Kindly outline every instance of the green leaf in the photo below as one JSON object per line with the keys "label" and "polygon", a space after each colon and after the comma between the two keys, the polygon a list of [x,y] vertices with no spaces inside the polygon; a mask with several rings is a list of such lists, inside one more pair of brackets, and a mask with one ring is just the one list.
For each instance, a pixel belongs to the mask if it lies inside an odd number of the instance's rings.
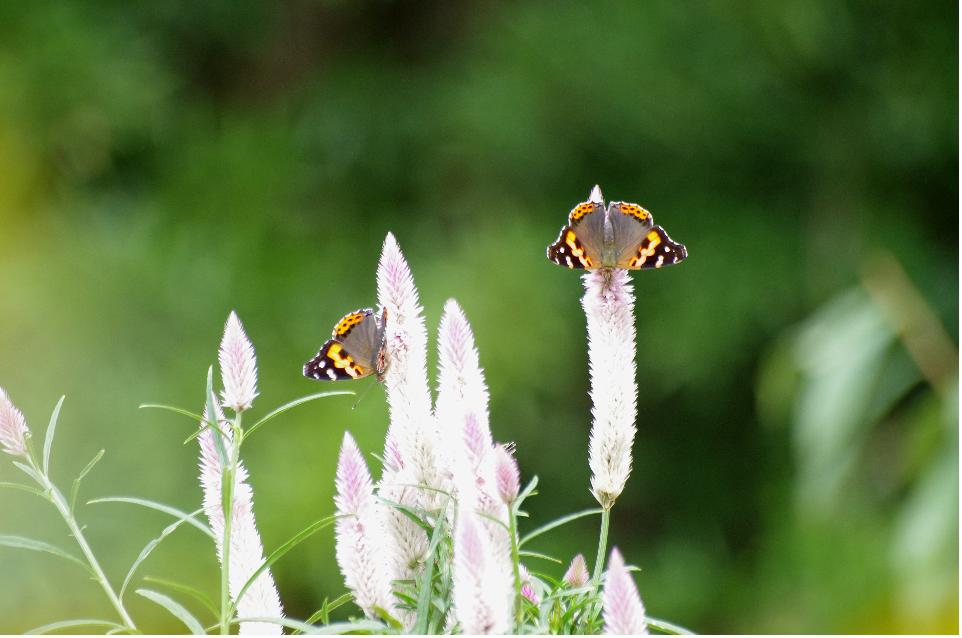
{"label": "green leaf", "polygon": [[541,535],[556,528],[583,517],[599,514],[603,511],[601,508],[593,508],[568,515],[557,519],[539,527],[523,537],[519,543],[519,547]]}
{"label": "green leaf", "polygon": [[433,533],[433,528],[423,519],[418,511],[406,505],[405,505],[379,497],[376,498],[383,503],[398,510],[407,516],[416,523],[429,535]]}
{"label": "green leaf", "polygon": [[[329,623],[329,614],[336,609],[352,601],[354,596],[350,593],[346,593],[331,601],[325,598],[320,609],[313,613],[305,622],[308,624],[314,624],[320,621],[325,625]],[[295,629],[294,633],[302,633]]]}
{"label": "green leaf", "polygon": [[559,564],[563,564],[562,561],[548,555],[536,552],[528,551],[519,551],[518,554],[521,557],[526,557],[539,559],[548,561]]}
{"label": "green leaf", "polygon": [[646,618],[646,622],[649,628],[655,629],[665,634],[674,635],[695,635],[692,631],[673,623],[648,616]]}
{"label": "green leaf", "polygon": [[55,407],[52,414],[46,431],[45,440],[43,448],[43,461],[42,466],[43,474],[49,475],[49,461],[56,428],[59,418],[60,411],[66,395],[62,395]]}
{"label": "green leaf", "polygon": [[213,429],[214,434],[213,438],[218,454],[222,469],[229,467],[229,459],[217,418],[216,399],[213,389],[213,366],[209,366],[206,385],[206,393],[205,402],[209,421],[208,424],[214,426]]}
{"label": "green leaf", "polygon": [[28,465],[22,463],[17,461],[13,461],[13,464],[19,469],[29,476],[40,485],[44,485],[44,481],[42,476],[34,469]]}
{"label": "green leaf", "polygon": [[399,631],[403,629],[403,624],[384,609],[378,606],[374,606],[374,610],[375,614],[389,626],[394,629]]}
{"label": "green leaf", "polygon": [[73,482],[71,489],[70,504],[69,508],[72,513],[75,509],[76,499],[79,493],[80,483],[85,477],[103,457],[105,453],[105,449],[101,449],[84,468]]}
{"label": "green leaf", "polygon": [[193,422],[205,422],[202,416],[187,410],[174,406],[163,404],[144,403],[137,406],[141,409],[158,409],[165,410],[180,414],[190,418]]}
{"label": "green leaf", "polygon": [[44,552],[61,557],[78,565],[89,573],[92,573],[88,565],[78,558],[58,547],[45,542],[25,537],[9,535],[0,535],[0,545],[16,548],[28,549],[34,551]]}
{"label": "green leaf", "polygon": [[137,589],[136,593],[163,607],[179,620],[184,623],[193,635],[203,635],[206,633],[203,627],[200,623],[187,609],[171,598],[161,593],[146,589]]}
{"label": "green leaf", "polygon": [[181,593],[191,596],[211,612],[215,617],[219,617],[219,611],[208,596],[198,589],[181,583],[151,576],[147,576],[143,579],[147,582],[155,583]]}
{"label": "green leaf", "polygon": [[117,623],[109,621],[94,619],[72,619],[52,623],[37,627],[23,633],[31,635],[43,634],[53,632],[62,633],[62,630],[80,627],[108,627],[114,630],[125,630],[127,628]]}
{"label": "green leaf", "polygon": [[30,486],[14,482],[0,482],[0,488],[6,488],[15,489],[27,492],[43,497],[44,493],[37,489]]}
{"label": "green leaf", "polygon": [[136,570],[162,541],[190,518],[200,513],[203,509],[198,509],[167,526],[157,538],[153,539],[144,546],[140,553],[131,566],[124,580],[119,592],[118,597],[123,599],[127,588]]}
{"label": "green leaf", "polygon": [[266,423],[281,414],[293,408],[308,402],[321,398],[340,395],[355,395],[355,391],[344,390],[339,391],[328,391],[304,396],[293,400],[275,409],[263,417],[246,430],[243,440],[247,440],[254,432]]}
{"label": "green leaf", "polygon": [[384,624],[368,620],[330,624],[322,627],[287,618],[265,617],[246,617],[233,620],[232,623],[240,623],[255,622],[276,624],[285,627],[298,630],[303,633],[314,635],[335,635],[355,632],[372,633],[384,633],[388,628]]}
{"label": "green leaf", "polygon": [[162,512],[178,518],[185,518],[187,523],[204,533],[212,539],[215,539],[213,531],[204,523],[194,518],[188,518],[190,515],[180,510],[170,506],[146,499],[131,497],[103,497],[87,501],[87,504],[105,503],[110,502],[135,504]]}
{"label": "green leaf", "polygon": [[[235,601],[242,600],[245,593],[259,575],[296,546],[320,530],[325,528],[342,516],[336,515],[331,515],[314,522],[296,534],[283,544],[272,552],[249,578],[237,594],[233,597]],[[230,615],[236,610],[236,602],[230,605]]]}
{"label": "green leaf", "polygon": [[516,508],[520,506],[523,502],[523,501],[534,493],[534,491],[538,484],[538,477],[534,476],[526,487],[522,491],[517,498],[514,504]]}
{"label": "green leaf", "polygon": [[416,622],[413,634],[427,634],[430,614],[429,609],[431,603],[433,574],[436,549],[442,537],[445,526],[445,521],[444,517],[439,517],[432,534],[428,551],[428,558],[422,573],[422,578],[419,587],[419,593],[416,616]]}

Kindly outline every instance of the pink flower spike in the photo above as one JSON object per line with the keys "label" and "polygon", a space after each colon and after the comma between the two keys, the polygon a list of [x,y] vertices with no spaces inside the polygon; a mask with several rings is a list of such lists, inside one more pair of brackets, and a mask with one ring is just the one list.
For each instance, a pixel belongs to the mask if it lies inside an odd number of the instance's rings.
{"label": "pink flower spike", "polygon": [[497,561],[492,561],[490,546],[474,514],[465,510],[459,514],[454,533],[453,598],[455,615],[464,634],[503,634],[509,631],[511,624],[511,604],[513,589],[510,574],[501,570]]}
{"label": "pink flower spike", "polygon": [[233,310],[227,320],[218,356],[224,388],[222,395],[224,407],[229,407],[237,412],[241,412],[251,407],[252,402],[257,395],[256,386],[257,379],[256,360],[253,346],[246,334],[242,324]]}
{"label": "pink flower spike", "polygon": [[563,577],[564,582],[571,588],[577,588],[584,587],[590,581],[590,576],[583,554],[578,554],[573,559],[568,569]]}
{"label": "pink flower spike", "polygon": [[374,497],[372,480],[362,455],[351,435],[345,432],[337,466],[336,479],[337,494],[334,498],[338,514],[343,517],[337,520],[335,533],[336,557],[347,587],[353,594],[355,602],[369,618],[377,618],[377,606],[397,617],[391,581],[391,571],[387,568],[390,558],[390,547],[384,532],[384,506]]}
{"label": "pink flower spike", "polygon": [[517,499],[520,488],[520,480],[519,469],[516,461],[504,445],[498,445],[495,450],[496,460],[496,466],[495,470],[496,480],[499,495],[506,504],[512,503]]}
{"label": "pink flower spike", "polygon": [[540,599],[530,583],[525,583],[521,588],[521,595],[533,604],[538,606],[540,603]]}
{"label": "pink flower spike", "polygon": [[0,446],[5,453],[18,457],[27,457],[26,439],[31,435],[22,412],[11,402],[2,388],[0,388]]}
{"label": "pink flower spike", "polygon": [[617,549],[613,549],[609,561],[609,565],[604,584],[603,603],[604,634],[629,635],[648,634],[644,607],[630,573],[626,569],[622,556]]}

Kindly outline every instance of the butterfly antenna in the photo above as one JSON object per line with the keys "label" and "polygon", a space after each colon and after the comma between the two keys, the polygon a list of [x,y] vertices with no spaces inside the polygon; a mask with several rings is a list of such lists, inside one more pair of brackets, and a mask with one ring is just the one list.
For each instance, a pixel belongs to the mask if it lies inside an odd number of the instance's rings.
{"label": "butterfly antenna", "polygon": [[371,384],[360,394],[357,400],[352,407],[352,411],[356,410],[362,399],[364,398],[374,385],[375,384]]}

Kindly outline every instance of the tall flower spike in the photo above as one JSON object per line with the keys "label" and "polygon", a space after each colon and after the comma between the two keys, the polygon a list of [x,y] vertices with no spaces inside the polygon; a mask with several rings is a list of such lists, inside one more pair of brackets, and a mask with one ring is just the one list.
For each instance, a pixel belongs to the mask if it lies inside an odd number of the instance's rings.
{"label": "tall flower spike", "polygon": [[518,466],[516,461],[508,449],[505,445],[498,445],[495,452],[496,458],[496,480],[499,494],[501,498],[506,504],[509,504],[518,498],[520,487],[520,475]]}
{"label": "tall flower spike", "polygon": [[586,273],[583,277],[585,292],[582,302],[587,321],[593,423],[589,439],[589,464],[592,474],[591,482],[593,494],[603,508],[610,509],[623,490],[631,470],[631,453],[636,429],[635,422],[637,411],[637,384],[635,380],[635,328],[633,311],[634,299],[627,271],[619,269],[609,271],[602,269]]}
{"label": "tall flower spike", "polygon": [[31,435],[22,412],[9,400],[4,390],[0,387],[0,446],[5,453],[18,457],[27,457],[26,439]]}
{"label": "tall flower spike", "polygon": [[347,587],[352,593],[356,603],[368,617],[373,619],[377,617],[375,606],[397,616],[391,582],[391,572],[384,567],[389,564],[390,551],[389,540],[384,533],[384,505],[376,500],[368,468],[354,440],[349,433],[345,433],[337,465],[335,502],[338,514],[342,516],[336,523],[336,557]]}
{"label": "tall flower spike", "polygon": [[603,591],[604,634],[631,635],[648,634],[644,607],[630,573],[626,569],[622,556],[617,549],[612,549]]}
{"label": "tall flower spike", "polygon": [[[400,504],[425,509],[434,509],[440,501],[437,491],[415,489],[409,485],[421,485],[431,488],[443,488],[443,469],[440,457],[437,425],[432,412],[426,369],[427,334],[417,291],[408,265],[393,235],[387,234],[377,270],[378,303],[388,312],[385,333],[387,368],[384,377],[390,416],[384,455],[387,461],[379,487],[379,496]],[[410,579],[427,550],[428,538],[423,529],[398,510],[392,508],[387,516],[389,529],[396,548],[394,578]]]}
{"label": "tall flower spike", "polygon": [[[264,561],[264,551],[254,518],[251,487],[246,483],[248,476],[245,466],[239,463],[235,477],[233,504],[231,515],[229,589],[232,600],[237,601],[237,596],[243,586]],[[200,448],[200,479],[203,492],[203,507],[214,534],[219,562],[223,560],[224,519],[222,505],[222,481],[223,471],[215,440],[216,433],[208,426],[198,437]],[[270,569],[263,571],[254,581],[237,604],[238,617],[283,617],[283,610]],[[281,626],[272,623],[244,622],[240,624],[240,634],[281,634]],[[230,441],[231,435],[229,426],[219,407],[215,406],[217,422],[226,442]],[[209,419],[205,408],[204,423]]]}
{"label": "tall flower spike", "polygon": [[224,388],[222,393],[223,405],[239,412],[250,408],[254,399],[257,395],[256,387],[257,377],[256,362],[254,349],[236,313],[232,311],[227,320],[218,356]]}
{"label": "tall flower spike", "polygon": [[563,577],[564,582],[571,588],[577,588],[584,587],[590,579],[590,574],[588,571],[585,559],[582,554],[577,554],[573,559],[568,569]]}
{"label": "tall flower spike", "polygon": [[454,537],[453,592],[454,611],[463,634],[505,634],[511,629],[511,602],[513,598],[513,585],[510,576],[504,573],[496,561],[491,561],[491,551],[487,536],[481,531],[476,515],[472,512],[463,510],[459,512]]}

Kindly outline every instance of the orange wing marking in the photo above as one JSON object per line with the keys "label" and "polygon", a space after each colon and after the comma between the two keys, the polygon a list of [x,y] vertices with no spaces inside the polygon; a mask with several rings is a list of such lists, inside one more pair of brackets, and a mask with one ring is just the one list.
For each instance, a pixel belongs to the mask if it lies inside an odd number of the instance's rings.
{"label": "orange wing marking", "polygon": [[327,353],[328,358],[332,360],[336,368],[345,370],[351,377],[356,378],[364,375],[364,370],[362,366],[355,364],[353,358],[345,352],[342,357],[343,347],[336,343],[331,345]]}

